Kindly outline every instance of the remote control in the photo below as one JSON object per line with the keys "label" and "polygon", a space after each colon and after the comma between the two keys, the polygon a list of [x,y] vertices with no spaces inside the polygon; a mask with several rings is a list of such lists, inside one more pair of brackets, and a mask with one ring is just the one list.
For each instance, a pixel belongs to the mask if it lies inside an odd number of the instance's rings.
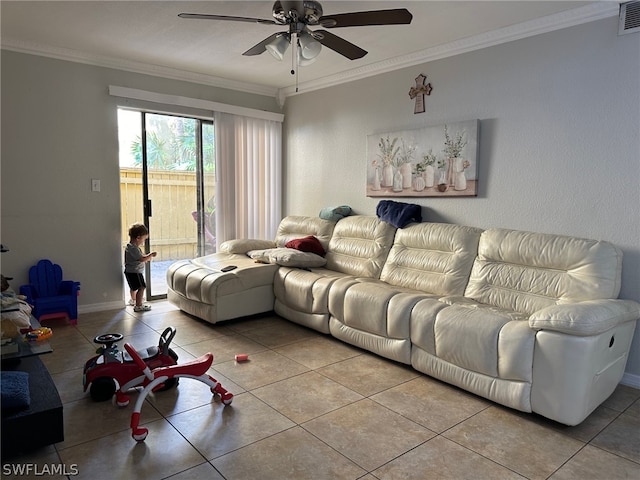
{"label": "remote control", "polygon": [[224,267],[219,270],[222,272],[227,272],[233,270],[237,268],[238,267],[234,265],[230,265],[225,267]]}

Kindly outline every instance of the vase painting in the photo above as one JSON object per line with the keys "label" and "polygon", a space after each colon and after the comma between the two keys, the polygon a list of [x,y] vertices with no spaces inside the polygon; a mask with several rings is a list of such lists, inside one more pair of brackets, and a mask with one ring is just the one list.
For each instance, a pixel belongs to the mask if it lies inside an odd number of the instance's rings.
{"label": "vase painting", "polygon": [[380,172],[378,168],[376,168],[374,174],[374,178],[373,182],[372,189],[377,191],[381,189]]}
{"label": "vase painting", "polygon": [[466,165],[466,161],[460,158],[456,158],[454,164],[454,189],[457,191],[464,191],[467,187],[466,177],[465,173]]}
{"label": "vase painting", "polygon": [[395,171],[393,178],[393,183],[392,188],[393,192],[401,192],[403,189],[403,183],[404,181],[403,176],[399,168]]}
{"label": "vase painting", "polygon": [[406,188],[411,188],[412,184],[412,164],[410,163],[403,163],[400,168],[400,171],[403,177],[403,189]]}
{"label": "vase painting", "polygon": [[428,164],[425,168],[424,176],[425,184],[425,188],[431,188],[434,186],[435,180],[435,170],[433,166]]}
{"label": "vase painting", "polygon": [[436,188],[438,192],[443,193],[443,192],[447,191],[449,185],[448,174],[448,170],[441,170],[439,176],[439,177]]}
{"label": "vase painting", "polygon": [[[469,120],[415,129],[392,131],[367,135],[367,153],[366,195],[372,197],[427,197],[478,196],[478,162],[480,120]],[[441,184],[440,179],[441,174],[444,178]]]}
{"label": "vase painting", "polygon": [[390,165],[385,165],[383,168],[382,182],[381,185],[383,187],[391,187],[393,184],[393,167]]}

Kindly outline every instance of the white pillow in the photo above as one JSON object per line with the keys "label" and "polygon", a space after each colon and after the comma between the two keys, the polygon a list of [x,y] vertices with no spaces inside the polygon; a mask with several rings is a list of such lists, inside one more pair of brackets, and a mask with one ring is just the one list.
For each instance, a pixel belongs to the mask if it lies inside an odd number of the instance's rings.
{"label": "white pillow", "polygon": [[252,259],[265,263],[277,264],[282,266],[308,268],[317,267],[322,267],[327,263],[326,259],[316,254],[309,252],[304,252],[290,248],[283,247],[279,248],[274,248],[259,250],[254,250],[247,253]]}
{"label": "white pillow", "polygon": [[233,254],[244,254],[252,250],[273,248],[275,245],[275,241],[256,239],[234,239],[223,242],[220,246],[219,252]]}

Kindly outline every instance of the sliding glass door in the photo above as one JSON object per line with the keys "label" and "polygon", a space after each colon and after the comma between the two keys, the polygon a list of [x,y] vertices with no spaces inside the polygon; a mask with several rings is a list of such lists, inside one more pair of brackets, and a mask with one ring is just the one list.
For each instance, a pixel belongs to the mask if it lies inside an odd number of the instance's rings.
{"label": "sliding glass door", "polygon": [[122,216],[123,243],[128,242],[128,228],[131,223],[141,222],[148,226],[150,235],[145,250],[158,252],[156,258],[146,265],[147,293],[145,297],[149,300],[165,298],[167,291],[165,276],[168,266],[178,260],[191,258],[215,251],[215,166],[213,122],[201,119],[131,110],[118,109],[120,148]]}

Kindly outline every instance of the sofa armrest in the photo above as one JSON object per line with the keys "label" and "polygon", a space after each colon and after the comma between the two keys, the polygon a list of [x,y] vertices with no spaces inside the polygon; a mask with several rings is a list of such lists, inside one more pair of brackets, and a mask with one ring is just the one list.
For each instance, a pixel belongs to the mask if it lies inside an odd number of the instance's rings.
{"label": "sofa armrest", "polygon": [[223,242],[220,246],[219,251],[223,253],[232,254],[245,254],[250,251],[255,250],[262,250],[276,247],[275,242],[270,240],[252,239],[234,239]]}
{"label": "sofa armrest", "polygon": [[581,336],[597,335],[625,322],[634,321],[640,319],[640,304],[632,300],[609,299],[600,299],[568,304],[553,305],[534,312],[529,318],[529,326],[536,330],[552,330],[572,335]]}
{"label": "sofa armrest", "polygon": [[67,280],[61,281],[59,292],[60,295],[77,295],[80,288],[80,282],[73,281]]}

